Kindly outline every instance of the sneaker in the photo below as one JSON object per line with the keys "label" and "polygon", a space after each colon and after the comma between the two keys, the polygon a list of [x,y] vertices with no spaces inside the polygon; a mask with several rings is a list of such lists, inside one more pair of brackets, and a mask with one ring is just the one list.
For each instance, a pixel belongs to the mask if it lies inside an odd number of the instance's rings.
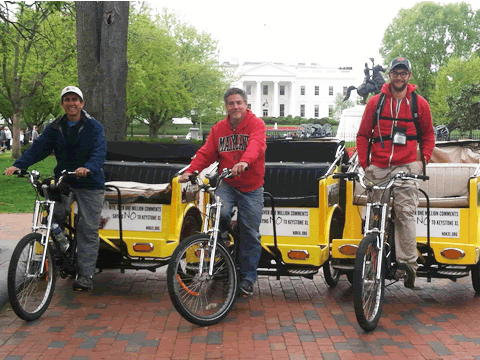
{"label": "sneaker", "polygon": [[239,288],[241,293],[241,295],[251,296],[253,293],[253,284],[251,281],[244,279],[243,279],[240,284]]}
{"label": "sneaker", "polygon": [[404,281],[404,286],[407,288],[411,289],[415,288],[415,283],[416,273],[414,269],[409,265],[404,263],[400,263],[398,269],[406,272],[406,277]]}
{"label": "sneaker", "polygon": [[88,291],[89,289],[93,289],[93,283],[92,276],[88,276],[80,275],[73,284],[72,286],[74,291]]}

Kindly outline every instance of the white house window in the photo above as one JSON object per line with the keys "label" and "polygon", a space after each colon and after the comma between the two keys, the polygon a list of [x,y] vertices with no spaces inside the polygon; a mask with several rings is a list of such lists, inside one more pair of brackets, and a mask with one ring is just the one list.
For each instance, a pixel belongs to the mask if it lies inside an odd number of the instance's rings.
{"label": "white house window", "polygon": [[251,110],[251,105],[249,102],[247,105],[247,108]]}
{"label": "white house window", "polygon": [[279,91],[280,95],[285,95],[285,87],[284,85],[280,85],[279,87]]}
{"label": "white house window", "polygon": [[333,86],[329,86],[329,96],[333,96]]}
{"label": "white house window", "polygon": [[314,108],[314,117],[317,118],[319,117],[319,105],[315,105]]}
{"label": "white house window", "polygon": [[333,117],[334,107],[333,105],[329,105],[329,117]]}
{"label": "white house window", "polygon": [[305,106],[306,105],[302,104],[300,106],[300,115],[301,117],[305,117]]}
{"label": "white house window", "polygon": [[305,95],[305,86],[301,86],[300,91],[301,95]]}
{"label": "white house window", "polygon": [[347,95],[347,91],[348,89],[345,85],[343,88],[343,95],[344,97]]}
{"label": "white house window", "polygon": [[246,91],[247,95],[251,95],[252,93],[251,89],[252,87],[251,85],[247,85],[246,87]]}
{"label": "white house window", "polygon": [[268,109],[263,109],[263,115],[264,117],[268,117]]}
{"label": "white house window", "polygon": [[263,95],[268,95],[268,85],[263,85]]}
{"label": "white house window", "polygon": [[319,86],[315,86],[315,95],[319,95]]}
{"label": "white house window", "polygon": [[280,111],[279,109],[280,115],[278,116],[283,116],[281,117],[285,116],[285,104],[280,104]]}

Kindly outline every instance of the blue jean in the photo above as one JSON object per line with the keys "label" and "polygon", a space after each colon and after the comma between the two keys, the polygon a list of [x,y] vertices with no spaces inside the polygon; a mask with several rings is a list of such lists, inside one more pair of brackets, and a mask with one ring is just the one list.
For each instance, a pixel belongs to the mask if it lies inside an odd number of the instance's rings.
{"label": "blue jean", "polygon": [[233,208],[236,205],[238,210],[237,221],[239,228],[240,240],[239,251],[240,271],[244,279],[254,283],[257,279],[257,269],[261,254],[261,236],[259,230],[261,222],[263,207],[263,186],[253,191],[243,193],[227,184],[226,181],[222,183],[215,193],[220,197],[222,204],[221,215],[221,219],[228,222],[230,225]]}
{"label": "blue jean", "polygon": [[[99,248],[99,222],[103,207],[104,195],[104,190],[79,189],[76,188],[72,189],[77,202],[79,214],[79,218],[76,235],[77,239],[77,264],[80,275],[89,276],[93,276],[95,270]],[[69,207],[68,200],[63,198],[63,203],[57,202],[55,206],[55,218],[63,222],[65,218],[65,212]],[[67,209],[65,207],[66,203]]]}

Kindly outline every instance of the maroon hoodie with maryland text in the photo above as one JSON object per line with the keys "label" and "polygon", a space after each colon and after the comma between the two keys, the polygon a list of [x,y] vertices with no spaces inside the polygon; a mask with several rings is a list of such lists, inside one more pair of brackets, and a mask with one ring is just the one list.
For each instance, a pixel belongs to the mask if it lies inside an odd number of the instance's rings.
{"label": "maroon hoodie with maryland text", "polygon": [[249,170],[234,178],[225,180],[228,184],[242,192],[247,192],[255,190],[262,186],[264,182],[265,168],[265,154],[266,148],[265,125],[262,119],[258,118],[248,109],[245,118],[233,131],[227,117],[213,126],[205,144],[198,150],[195,157],[186,171],[191,173],[202,170],[214,162],[219,160],[219,167],[220,171],[225,168],[231,168],[236,164],[240,162],[246,162],[249,166]]}
{"label": "maroon hoodie with maryland text", "polygon": [[[417,135],[414,123],[412,122],[401,121],[401,119],[412,119],[411,109],[410,105],[412,92],[416,90],[417,86],[413,84],[407,84],[407,89],[406,98],[397,101],[392,95],[390,91],[390,83],[385,83],[380,91],[386,95],[382,116],[397,119],[397,121],[380,119],[373,130],[373,138],[379,138],[380,134],[384,138],[383,145],[379,141],[372,143],[370,163],[379,167],[384,168],[397,165],[403,165],[417,161],[417,140],[409,140],[406,145],[394,145],[389,137],[392,136],[394,126],[397,127],[406,128],[406,134],[411,138]],[[380,95],[379,93],[370,99],[366,106],[357,136],[357,150],[360,166],[365,169],[367,165],[367,156],[369,139],[372,133],[373,120]],[[427,101],[418,94],[417,99],[418,112],[420,127],[422,131],[422,149],[427,161],[429,161],[435,144],[435,139],[430,109]]]}

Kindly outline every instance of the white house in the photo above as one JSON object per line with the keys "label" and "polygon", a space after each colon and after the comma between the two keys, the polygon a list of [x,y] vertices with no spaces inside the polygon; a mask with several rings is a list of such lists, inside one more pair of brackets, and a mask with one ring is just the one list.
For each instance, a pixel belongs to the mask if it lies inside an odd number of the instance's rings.
{"label": "white house", "polygon": [[241,88],[246,91],[248,98],[248,105],[256,115],[260,117],[271,116],[275,117],[292,115],[307,118],[321,118],[331,116],[334,106],[334,100],[337,93],[346,94],[347,88],[352,85],[357,86],[358,79],[351,67],[340,68],[324,67],[314,63],[301,63],[294,65],[287,65],[279,63],[246,63],[240,64],[223,63],[222,67],[234,68],[235,74],[239,80],[230,85]]}

